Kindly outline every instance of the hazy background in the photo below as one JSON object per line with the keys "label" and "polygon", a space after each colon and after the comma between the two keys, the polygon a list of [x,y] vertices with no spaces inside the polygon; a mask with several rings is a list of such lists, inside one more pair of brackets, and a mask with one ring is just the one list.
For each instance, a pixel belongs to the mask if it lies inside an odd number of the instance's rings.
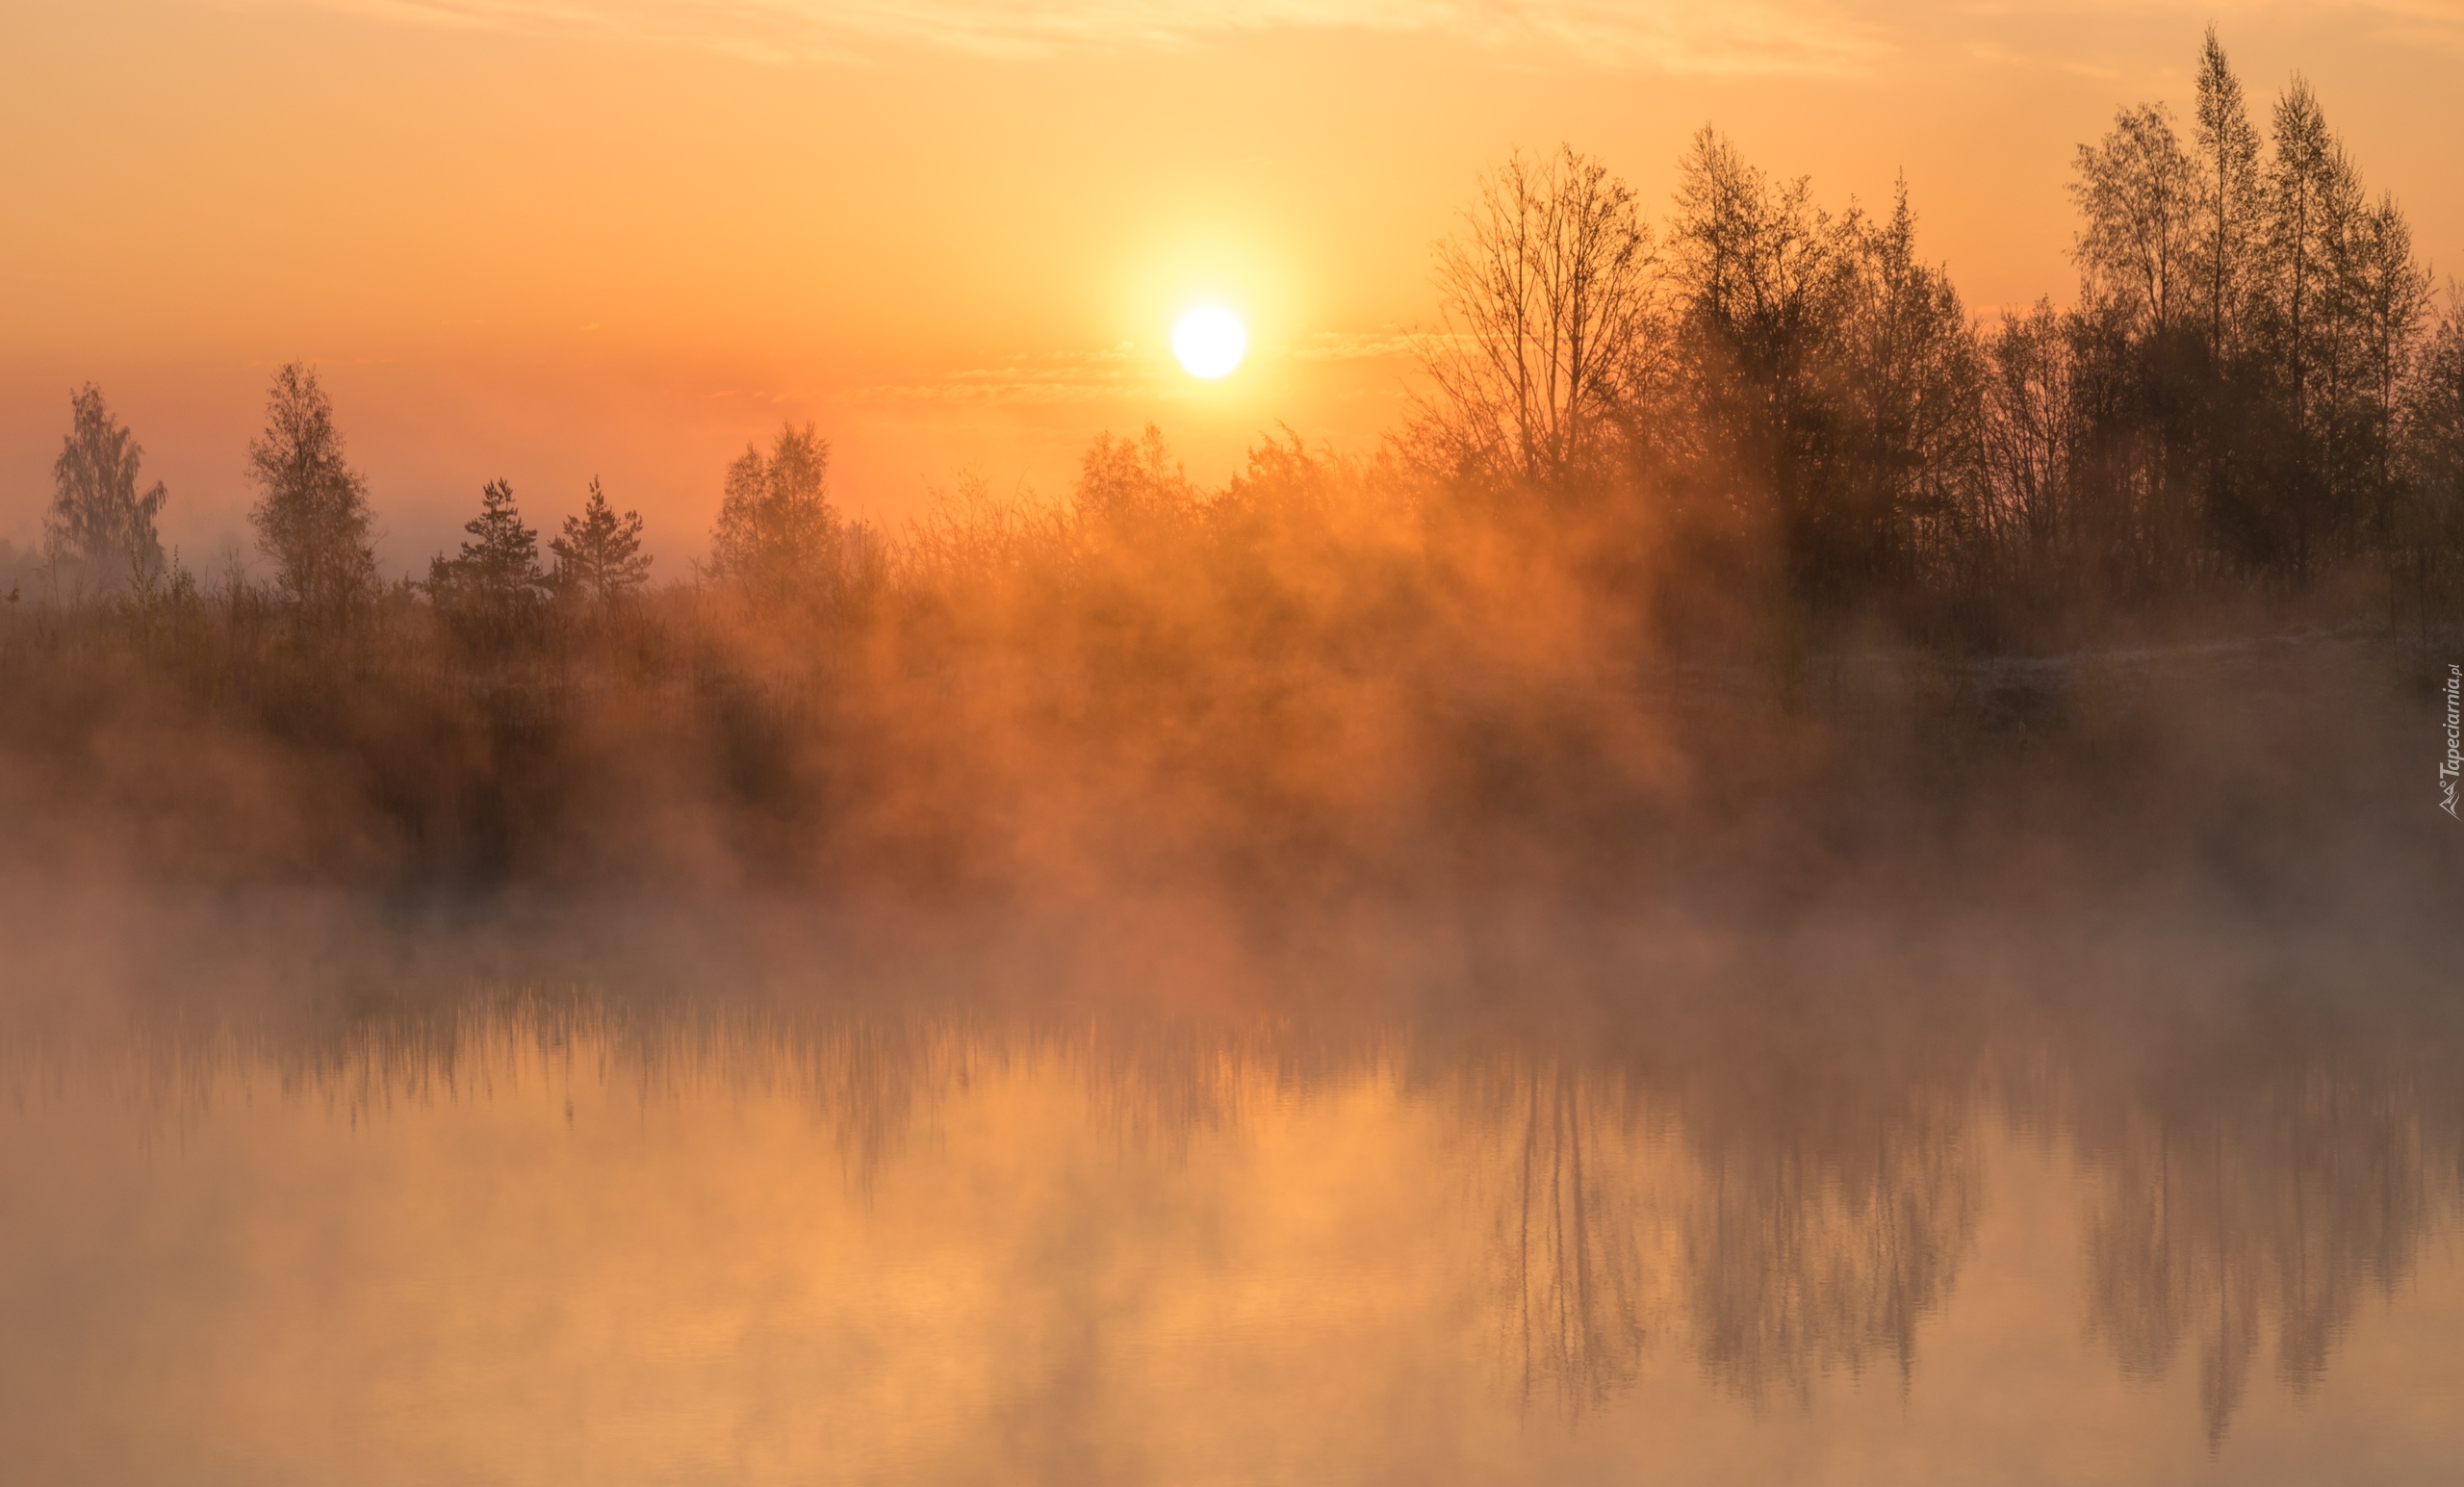
{"label": "hazy background", "polygon": [[[1410,368],[1397,336],[1433,316],[1427,244],[1450,230],[1476,173],[1512,145],[1574,141],[1662,201],[1687,133],[1708,117],[1777,172],[1811,172],[1823,200],[1877,202],[1906,169],[1930,256],[1946,260],[1972,311],[2071,293],[2069,159],[2125,103],[2163,97],[2186,114],[2200,26],[2214,18],[2261,115],[2297,63],[2376,190],[2395,192],[2442,279],[2464,242],[2462,8],[2447,4],[1981,7],[1787,4],[1741,8],[1296,0],[1241,7],[1132,0],[703,3],[699,0],[15,0],[0,29],[0,539],[35,542],[73,384],[99,380],[173,493],[161,530],[197,566],[244,534],[242,451],[274,366],[296,357],[321,366],[384,526],[379,560],[398,573],[452,542],[482,480],[506,475],[538,519],[575,508],[591,474],[646,516],[666,575],[702,551],[728,456],[784,419],[816,418],[835,442],[845,509],[893,518],[963,469],[1057,495],[1091,431],[1161,423],[1200,481],[1218,480],[1275,420],[1357,449],[1396,423]],[[1164,346],[1172,317],[1206,296],[1234,305],[1253,332],[1251,362],[1220,387],[1181,375]]]}

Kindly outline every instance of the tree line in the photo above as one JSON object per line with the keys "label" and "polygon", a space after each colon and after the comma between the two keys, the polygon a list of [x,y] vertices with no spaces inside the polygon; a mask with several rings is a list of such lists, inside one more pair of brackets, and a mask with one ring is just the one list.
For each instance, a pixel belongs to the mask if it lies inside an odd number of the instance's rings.
{"label": "tree line", "polygon": [[2308,84],[2297,76],[2273,103],[2264,136],[2212,27],[2202,47],[2190,123],[2160,102],[2127,107],[2074,161],[2076,301],[1972,318],[1944,269],[1921,258],[1904,179],[1885,213],[1824,211],[1805,179],[1769,176],[1707,126],[1681,161],[1674,215],[1656,232],[1630,187],[1578,152],[1512,160],[1487,179],[1462,234],[1439,254],[1445,321],[1424,351],[1432,374],[1411,442],[1448,483],[1512,506],[1611,512],[1615,541],[1655,541],[1816,622],[1857,609],[1932,613],[1971,629],[2077,604],[2139,606],[2236,583],[2289,594],[2362,563],[2451,618],[2464,538],[2464,307],[2451,290],[2442,314],[2398,203],[2371,192]]}
{"label": "tree line", "polygon": [[[276,372],[269,396],[265,427],[248,445],[245,474],[258,492],[247,518],[280,601],[313,624],[345,626],[385,593],[373,548],[374,516],[365,476],[349,463],[329,397],[312,368],[291,363]],[[542,554],[538,529],[526,525],[508,480],[488,480],[457,553],[435,555],[424,580],[399,584],[475,637],[509,641],[557,604],[606,612],[637,597],[649,585],[654,559],[641,549],[645,521],[635,509],[618,513],[594,476],[579,513],[566,517]],[[162,481],[140,493],[142,449],[90,383],[72,396],[72,426],[55,467],[55,496],[45,527],[45,558],[82,593],[142,593],[195,580],[166,557],[153,519],[168,499]],[[783,428],[767,454],[752,446],[729,468],[707,574],[771,600],[785,600],[840,556],[854,530],[839,519],[827,495],[829,446],[810,425]]]}
{"label": "tree line", "polygon": [[[2057,643],[2088,616],[2143,613],[2222,593],[2290,596],[2357,576],[2381,582],[2391,613],[2450,624],[2464,591],[2464,305],[2451,291],[2443,312],[2394,198],[2372,193],[2308,84],[2295,77],[2259,125],[2211,27],[2187,122],[2163,102],[2128,106],[2074,160],[2076,300],[1972,317],[1944,268],[1922,257],[1905,180],[1883,212],[1821,207],[1808,179],[1770,175],[1707,125],[1681,159],[1672,214],[1656,226],[1630,185],[1571,147],[1495,169],[1435,267],[1443,320],[1420,344],[1425,377],[1411,418],[1373,463],[1375,482],[1438,542],[1471,523],[1571,553],[1570,570],[1628,600],[1646,628],[1677,643],[1747,626],[1811,640],[1870,621],[1978,647]],[[950,516],[939,512],[898,542],[840,518],[828,497],[829,446],[808,424],[729,467],[706,575],[759,605],[837,601],[947,556]],[[369,500],[312,370],[279,372],[246,466],[260,496],[249,516],[281,600],[321,624],[344,623],[380,592]],[[628,602],[651,578],[638,512],[617,512],[596,482],[546,551],[502,480],[489,482],[458,553],[438,555],[414,590],[469,638],[507,644],[557,612],[603,613]],[[103,589],[171,581],[153,524],[167,492],[140,485],[141,449],[90,385],[75,395],[45,538],[49,556]],[[1162,452],[1104,437],[1087,454],[1071,518],[1089,530],[1147,542],[1226,501],[1192,491]]]}

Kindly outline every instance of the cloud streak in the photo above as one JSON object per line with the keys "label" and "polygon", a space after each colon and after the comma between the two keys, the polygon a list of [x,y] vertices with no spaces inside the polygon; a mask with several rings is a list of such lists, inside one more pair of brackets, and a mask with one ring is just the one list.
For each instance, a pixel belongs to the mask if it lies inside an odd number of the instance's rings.
{"label": "cloud streak", "polygon": [[1888,50],[1871,26],[1832,4],[1745,3],[1710,7],[1675,0],[299,0],[304,3],[404,21],[486,29],[593,35],[692,45],[768,60],[867,60],[890,48],[916,46],[995,58],[1035,58],[1085,51],[1182,48],[1245,35],[1299,31],[1450,38],[1542,62],[1586,61],[1598,64],[1696,74],[1838,73],[1859,70]]}
{"label": "cloud streak", "polygon": [[[870,385],[855,391],[854,399],[864,404],[1070,404],[1172,396],[1190,391],[1189,381],[1163,348],[1125,343],[1102,349],[1016,354],[922,380]],[[1365,332],[1314,332],[1284,344],[1255,346],[1250,360],[1263,364],[1285,362],[1307,364],[1387,362],[1408,367],[1423,342],[1408,331],[1391,328]]]}
{"label": "cloud streak", "polygon": [[[2092,49],[2102,27],[2131,9],[2100,0],[2018,8],[1989,0],[1885,5],[1881,0],[1747,0],[1713,6],[1694,0],[255,0],[350,12],[399,21],[492,30],[589,36],[697,47],[766,61],[868,63],[895,50],[919,48],[989,58],[1030,59],[1089,52],[1182,49],[1245,36],[1295,32],[1427,38],[1476,45],[1516,62],[1698,75],[1851,75],[1872,72],[1894,54],[1930,52],[1946,41],[2017,64],[2075,65],[2078,58],[2046,54],[2041,35],[2014,49],[2001,35],[2023,16],[2040,24],[2066,16],[2083,25],[2074,40]],[[2450,0],[2327,0],[2314,7],[2390,39],[2464,51],[2464,12]],[[2227,0],[2219,6],[2177,8],[2187,23],[2249,7]]]}
{"label": "cloud streak", "polygon": [[923,381],[868,386],[856,392],[856,401],[874,404],[930,403],[1056,404],[1091,402],[1146,395],[1163,381],[1163,358],[1124,346],[1104,350],[1014,355],[988,366],[963,369]]}

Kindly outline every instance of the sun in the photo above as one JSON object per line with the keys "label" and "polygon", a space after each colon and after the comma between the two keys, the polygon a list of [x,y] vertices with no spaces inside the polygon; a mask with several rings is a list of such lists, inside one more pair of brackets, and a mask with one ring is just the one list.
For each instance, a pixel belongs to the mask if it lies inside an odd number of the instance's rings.
{"label": "sun", "polygon": [[1186,371],[1202,379],[1219,379],[1228,374],[1240,365],[1248,343],[1245,329],[1231,312],[1219,306],[1207,305],[1192,309],[1181,318],[1173,331],[1172,346],[1175,356]]}

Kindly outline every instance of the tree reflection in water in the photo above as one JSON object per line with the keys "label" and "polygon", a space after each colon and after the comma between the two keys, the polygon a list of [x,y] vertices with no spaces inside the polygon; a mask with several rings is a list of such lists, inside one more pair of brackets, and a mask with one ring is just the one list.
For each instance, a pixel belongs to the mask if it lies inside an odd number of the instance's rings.
{"label": "tree reflection in water", "polygon": [[1836,1369],[1858,1373],[1877,1361],[1895,1366],[1905,1383],[1914,1360],[1916,1325],[1946,1300],[1972,1240],[1980,1205],[1981,1171],[1970,1131],[1974,1109],[1922,1092],[1890,1108],[1833,1110],[1813,1129],[1761,1133],[1705,1151],[1703,1190],[1687,1236],[1688,1298],[1697,1351],[1705,1368],[1728,1387],[1757,1398],[1777,1388],[1809,1397],[1815,1374]]}
{"label": "tree reflection in water", "polygon": [[1961,987],[1904,992],[1886,978],[1732,984],[1660,995],[1531,991],[1512,1033],[1404,1010],[1388,1019],[1060,1010],[1036,998],[874,995],[860,981],[825,994],[629,986],[622,976],[473,971],[452,982],[423,962],[412,985],[355,982],[218,1010],[214,1000],[167,998],[82,1043],[54,1030],[1,1039],[0,1074],[19,1103],[102,1076],[176,1118],[267,1080],[354,1120],[473,1099],[561,1070],[680,1101],[713,1091],[792,1092],[823,1115],[858,1192],[988,1073],[1075,1083],[1089,1119],[1182,1161],[1193,1132],[1232,1132],[1265,1103],[1381,1088],[1399,1120],[1421,1111],[1447,1133],[1420,1184],[1462,1192],[1459,1236],[1486,1258],[1487,1332],[1519,1400],[1580,1417],[1628,1392],[1656,1351],[1685,1359],[1732,1397],[1810,1400],[1823,1375],[1887,1368],[1912,1389],[1926,1321],[1946,1307],[1977,1243],[1989,1141],[2005,1123],[2045,1126],[2088,1169],[2086,1326],[2130,1377],[2156,1378],[2192,1352],[2210,1444],[2226,1434],[2271,1334],[2278,1377],[2297,1391],[2322,1378],[2364,1299],[2398,1287],[2456,1208],[2464,1138],[2452,1027],[2340,992],[2205,997],[2200,1014],[2065,992],[2038,998],[2029,1016],[1953,1012]]}
{"label": "tree reflection in water", "polygon": [[2243,1029],[2151,1063],[2135,1090],[2114,1091],[2085,1106],[2075,1136],[2100,1189],[2087,1241],[2091,1326],[2133,1377],[2163,1377],[2187,1344],[2195,1352],[2202,1412],[2211,1446],[2220,1442],[2245,1397],[2264,1335],[2272,1334],[2276,1375],[2290,1390],[2305,1392],[2325,1374],[2336,1343],[2369,1295],[2389,1295],[2414,1269],[2425,1238],[2453,1213],[2460,1138],[2451,1062],[2424,1064],[2421,1047],[2366,1047],[2324,1028],[2286,1041]]}
{"label": "tree reflection in water", "polygon": [[1546,1397],[1571,1416],[1608,1400],[1635,1378],[1668,1269],[1654,1183],[1666,1178],[1664,1159],[1657,1163],[1630,1084],[1607,1070],[1587,1070],[1547,1055],[1513,1061],[1481,1061],[1455,1086],[1467,1150],[1487,1152],[1483,1176],[1493,1218],[1489,1242],[1500,1349],[1526,1407]]}

